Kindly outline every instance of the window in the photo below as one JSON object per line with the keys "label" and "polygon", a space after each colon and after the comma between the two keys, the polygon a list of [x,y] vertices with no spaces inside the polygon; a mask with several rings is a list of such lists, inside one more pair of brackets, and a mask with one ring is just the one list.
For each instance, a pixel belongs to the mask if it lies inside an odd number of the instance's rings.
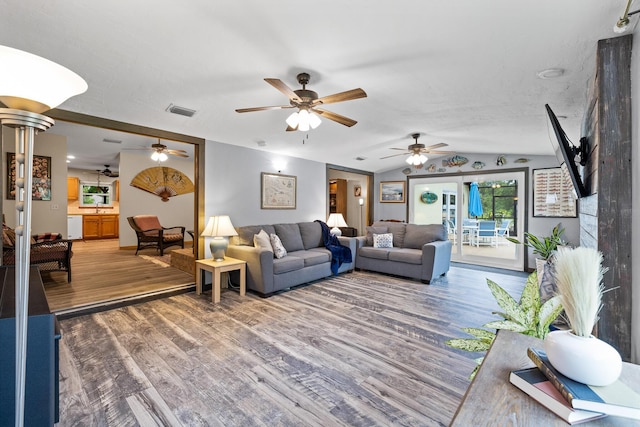
{"label": "window", "polygon": [[96,207],[109,206],[113,206],[112,193],[112,183],[85,182],[81,182],[80,189],[80,206],[91,206]]}

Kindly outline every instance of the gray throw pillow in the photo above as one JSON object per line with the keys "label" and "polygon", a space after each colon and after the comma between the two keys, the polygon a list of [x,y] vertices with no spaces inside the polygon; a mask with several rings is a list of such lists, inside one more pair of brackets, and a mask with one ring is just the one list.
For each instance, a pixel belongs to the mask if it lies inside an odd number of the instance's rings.
{"label": "gray throw pillow", "polygon": [[424,244],[430,243],[436,241],[443,241],[447,239],[446,229],[444,225],[440,224],[424,224],[420,225],[414,224],[406,224],[406,232],[404,240],[404,247],[406,248],[421,249]]}
{"label": "gray throw pillow", "polygon": [[299,227],[297,223],[292,223],[290,224],[278,224],[274,225],[275,232],[288,252],[292,252],[305,249],[302,240]]}

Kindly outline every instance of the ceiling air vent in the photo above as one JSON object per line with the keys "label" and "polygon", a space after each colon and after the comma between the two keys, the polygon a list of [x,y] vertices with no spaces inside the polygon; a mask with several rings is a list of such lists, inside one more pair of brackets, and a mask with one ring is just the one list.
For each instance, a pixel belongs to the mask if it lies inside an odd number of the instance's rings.
{"label": "ceiling air vent", "polygon": [[116,144],[121,144],[122,142],[122,140],[119,140],[107,138],[103,138],[103,142],[107,143]]}
{"label": "ceiling air vent", "polygon": [[354,158],[359,161],[363,161],[367,159],[365,157],[357,156],[359,157]]}
{"label": "ceiling air vent", "polygon": [[184,107],[177,106],[172,104],[170,104],[166,111],[176,114],[188,117],[192,117],[196,112],[196,110],[189,109]]}

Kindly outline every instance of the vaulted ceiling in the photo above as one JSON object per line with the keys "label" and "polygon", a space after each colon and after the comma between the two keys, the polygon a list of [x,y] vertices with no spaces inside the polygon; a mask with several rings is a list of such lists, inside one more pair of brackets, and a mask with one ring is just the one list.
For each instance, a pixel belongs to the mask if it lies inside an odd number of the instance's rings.
{"label": "vaulted ceiling", "polygon": [[[326,1],[311,3],[295,1],[240,1],[138,2],[124,1],[92,2],[75,0],[40,2],[0,0],[0,43],[51,59],[75,71],[88,82],[89,91],[62,104],[61,109],[205,138],[211,140],[371,171],[383,171],[404,166],[404,156],[380,160],[412,142],[411,133],[421,132],[421,144],[445,143],[452,152],[544,155],[553,153],[544,105],[550,103],[571,139],[577,142],[589,84],[594,75],[596,40],[618,36],[612,30],[627,1],[577,0],[543,0],[523,2],[504,0],[418,1]],[[238,114],[236,108],[289,104],[286,97],[262,79],[277,77],[293,89],[300,89],[295,76],[303,71],[312,75],[308,88],[323,96],[359,87],[365,90],[369,97],[322,107],[358,121],[350,128],[325,119],[318,128],[307,132],[285,132],[285,120],[292,110],[273,110]],[[165,111],[172,104],[198,111],[191,119]],[[554,79],[540,79],[536,73],[551,68],[561,68],[565,73]]]}

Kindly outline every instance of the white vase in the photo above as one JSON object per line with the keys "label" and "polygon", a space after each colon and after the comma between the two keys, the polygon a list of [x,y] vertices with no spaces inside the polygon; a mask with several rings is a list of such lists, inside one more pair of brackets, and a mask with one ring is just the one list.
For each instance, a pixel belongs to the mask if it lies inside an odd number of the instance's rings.
{"label": "white vase", "polygon": [[587,338],[578,336],[567,330],[557,330],[549,333],[544,340],[544,348],[552,366],[565,376],[578,382],[593,386],[606,386],[616,381],[620,375],[622,367],[622,360],[617,350],[605,342],[593,336]]}

